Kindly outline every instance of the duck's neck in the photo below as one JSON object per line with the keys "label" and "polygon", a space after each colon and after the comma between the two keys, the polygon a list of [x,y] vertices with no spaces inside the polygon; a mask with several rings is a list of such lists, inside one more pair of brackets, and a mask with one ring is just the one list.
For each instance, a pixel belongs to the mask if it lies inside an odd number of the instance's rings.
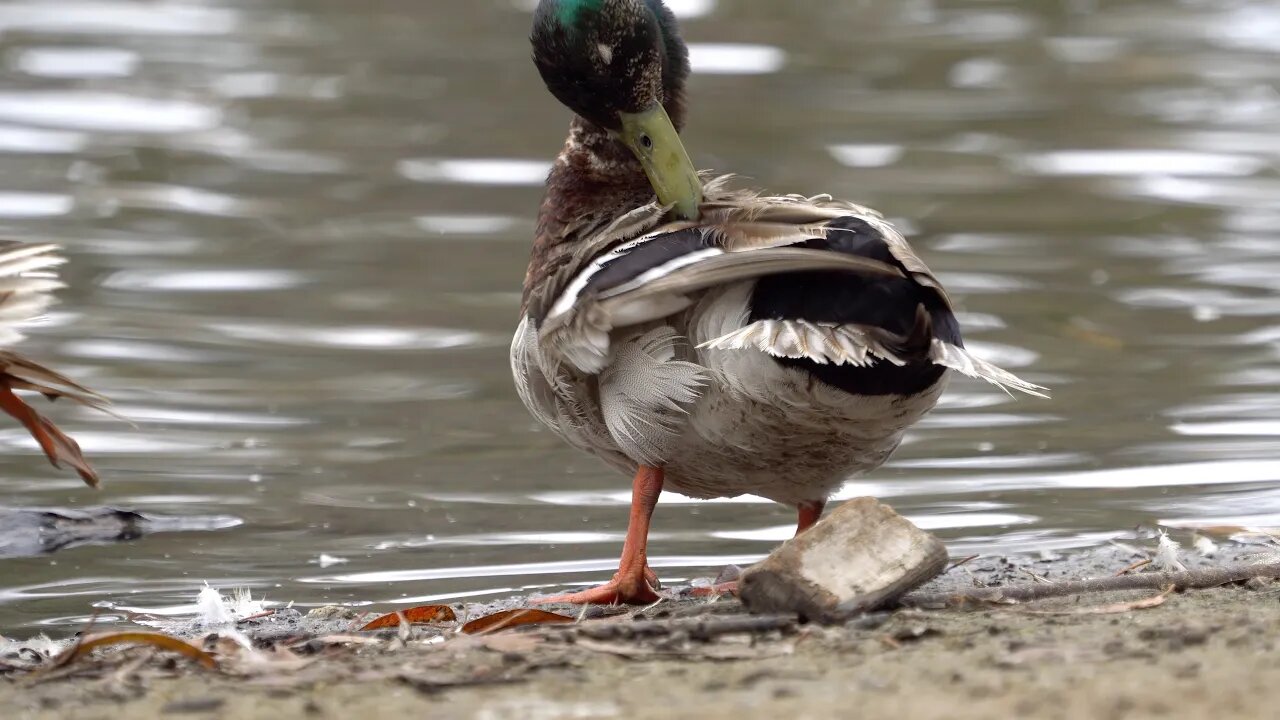
{"label": "duck's neck", "polygon": [[653,192],[640,164],[628,148],[597,125],[576,116],[570,126],[570,132],[548,178],[545,198],[540,213],[540,220],[553,222],[559,217],[571,222],[595,211],[605,210],[621,200],[634,200],[636,205],[646,202]]}
{"label": "duck's neck", "polygon": [[529,294],[568,260],[574,243],[582,238],[581,232],[654,200],[654,192],[641,166],[629,149],[601,128],[579,117],[575,117],[570,127],[570,133],[547,179],[546,192],[540,208],[532,256],[525,282],[525,301],[527,305]]}

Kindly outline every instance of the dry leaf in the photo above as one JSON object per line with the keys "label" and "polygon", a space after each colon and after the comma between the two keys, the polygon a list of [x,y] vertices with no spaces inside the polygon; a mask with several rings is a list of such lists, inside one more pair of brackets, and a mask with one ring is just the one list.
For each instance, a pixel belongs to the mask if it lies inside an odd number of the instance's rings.
{"label": "dry leaf", "polygon": [[56,659],[51,667],[61,667],[97,648],[113,645],[128,644],[143,644],[178,653],[195,661],[206,668],[217,670],[218,664],[214,657],[203,650],[183,640],[163,634],[146,632],[122,632],[83,639]]}
{"label": "dry leaf", "polygon": [[556,623],[575,623],[575,618],[536,609],[516,609],[503,611],[468,622],[463,626],[462,631],[468,634],[480,634],[496,632],[507,628],[525,625]]}
{"label": "dry leaf", "polygon": [[427,605],[387,614],[379,617],[359,628],[362,631],[374,630],[399,626],[401,615],[411,624],[451,622],[457,620],[453,610],[445,605]]}

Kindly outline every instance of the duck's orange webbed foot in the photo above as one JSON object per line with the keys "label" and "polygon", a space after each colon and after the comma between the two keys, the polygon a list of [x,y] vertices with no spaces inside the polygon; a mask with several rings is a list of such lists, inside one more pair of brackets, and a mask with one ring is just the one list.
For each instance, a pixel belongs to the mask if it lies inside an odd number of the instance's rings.
{"label": "duck's orange webbed foot", "polygon": [[620,573],[606,584],[583,591],[535,599],[534,604],[562,603],[614,605],[621,604],[642,605],[654,603],[661,598],[644,577],[639,578],[640,581],[620,579]]}

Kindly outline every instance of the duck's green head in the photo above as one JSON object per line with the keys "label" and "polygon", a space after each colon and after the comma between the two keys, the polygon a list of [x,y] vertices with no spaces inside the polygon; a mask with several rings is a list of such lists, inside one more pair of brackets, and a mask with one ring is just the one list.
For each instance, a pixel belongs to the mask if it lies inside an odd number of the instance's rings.
{"label": "duck's green head", "polygon": [[689,73],[688,52],[679,34],[674,16],[661,0],[541,0],[536,10],[531,38],[534,62],[551,93],[579,116],[611,133],[637,156],[661,203],[674,205],[681,216],[694,219],[701,199],[701,183],[680,140],[677,129],[683,118],[683,86]]}

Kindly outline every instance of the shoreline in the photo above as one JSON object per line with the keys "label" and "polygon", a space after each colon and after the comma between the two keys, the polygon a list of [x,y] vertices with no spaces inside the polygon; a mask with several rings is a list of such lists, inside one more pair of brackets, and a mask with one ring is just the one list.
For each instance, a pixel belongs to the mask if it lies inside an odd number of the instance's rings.
{"label": "shoreline", "polygon": [[[1258,577],[1246,582],[1183,592],[1143,589],[940,609],[912,608],[872,613],[838,626],[805,625],[783,616],[748,616],[735,599],[673,599],[648,608],[592,609],[571,623],[527,626],[484,635],[453,632],[463,621],[525,604],[525,598],[456,607],[459,622],[354,633],[357,620],[351,611],[279,612],[235,624],[236,630],[168,629],[195,639],[222,661],[217,672],[149,647],[105,648],[55,671],[9,672],[0,685],[0,708],[6,718],[215,717],[285,720],[356,715],[458,718],[593,718],[669,716],[679,718],[840,717],[856,706],[860,715],[924,718],[1075,717],[1113,718],[1211,714],[1216,718],[1265,717],[1280,697],[1280,660],[1273,651],[1280,623],[1280,583]],[[1060,557],[983,557],[955,565],[915,595],[961,593],[978,587],[1043,585],[1091,577],[1110,577],[1140,561],[1138,548],[1114,545]],[[1182,553],[1190,569],[1276,561],[1267,547],[1226,545],[1212,558]],[[575,608],[549,605],[548,610],[567,614]]]}

